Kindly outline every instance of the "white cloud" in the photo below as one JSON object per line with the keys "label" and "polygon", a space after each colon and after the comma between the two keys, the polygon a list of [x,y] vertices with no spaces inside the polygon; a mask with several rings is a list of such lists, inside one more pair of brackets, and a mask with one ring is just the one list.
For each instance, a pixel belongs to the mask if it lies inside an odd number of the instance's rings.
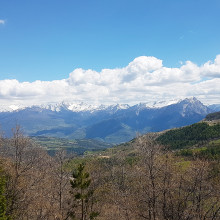
{"label": "white cloud", "polygon": [[0,19],[0,24],[5,24],[5,20]]}
{"label": "white cloud", "polygon": [[204,76],[208,77],[213,78],[213,77],[220,78],[220,55],[217,55],[215,61],[214,59],[214,63],[211,61],[209,61],[206,63],[201,67],[201,71],[203,75]]}
{"label": "white cloud", "polygon": [[180,68],[171,68],[163,66],[162,60],[152,57],[148,57],[144,56],[136,58],[124,68],[108,69],[104,69],[100,72],[92,70],[76,69],[70,73],[67,79],[51,81],[20,82],[16,80],[10,80],[8,79],[0,81],[0,100],[2,104],[25,104],[23,105],[39,104],[49,102],[59,102],[64,101],[75,102],[82,101],[92,103],[100,103],[104,104],[123,103],[133,104],[141,102],[152,102],[160,100],[169,100],[188,97],[195,96],[205,103],[219,103],[220,87],[220,56],[219,54],[213,62],[209,61],[204,64],[199,66],[190,61],[182,64]]}

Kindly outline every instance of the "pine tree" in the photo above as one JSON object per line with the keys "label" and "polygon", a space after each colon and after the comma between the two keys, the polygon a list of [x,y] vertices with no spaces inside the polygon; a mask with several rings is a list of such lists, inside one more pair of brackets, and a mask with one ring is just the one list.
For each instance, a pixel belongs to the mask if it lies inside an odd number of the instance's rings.
{"label": "pine tree", "polygon": [[[98,216],[98,212],[94,212],[93,209],[93,201],[91,201],[93,196],[94,191],[90,189],[91,180],[90,177],[89,173],[84,170],[85,169],[85,165],[83,164],[79,164],[79,165],[72,175],[72,180],[70,180],[71,186],[72,190],[73,188],[72,194],[76,203],[73,207],[75,210],[70,212],[70,217],[71,215],[72,219],[76,219],[80,218],[80,220],[87,220],[87,219],[91,220]],[[79,212],[75,211],[79,208]]]}

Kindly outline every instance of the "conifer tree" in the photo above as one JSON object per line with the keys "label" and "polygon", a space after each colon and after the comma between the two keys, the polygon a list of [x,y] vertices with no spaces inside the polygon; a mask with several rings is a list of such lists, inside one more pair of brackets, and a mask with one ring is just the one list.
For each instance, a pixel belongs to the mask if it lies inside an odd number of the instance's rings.
{"label": "conifer tree", "polygon": [[[72,207],[76,209],[73,211],[71,211],[70,216],[74,219],[87,220],[91,220],[98,216],[98,212],[93,211],[93,201],[91,201],[93,196],[94,191],[89,187],[91,183],[91,181],[89,173],[84,170],[85,169],[85,165],[83,164],[79,164],[79,165],[72,175],[72,180],[70,180],[71,186],[72,190],[73,188],[72,194],[76,203],[76,204]],[[79,211],[77,210],[79,207]]]}

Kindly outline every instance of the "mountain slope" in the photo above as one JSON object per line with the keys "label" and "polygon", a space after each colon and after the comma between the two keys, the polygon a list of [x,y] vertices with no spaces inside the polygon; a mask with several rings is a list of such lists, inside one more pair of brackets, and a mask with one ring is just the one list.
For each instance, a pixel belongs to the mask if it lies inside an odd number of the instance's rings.
{"label": "mountain slope", "polygon": [[142,103],[131,107],[127,105],[104,106],[78,105],[68,104],[62,103],[61,105],[45,106],[36,106],[10,112],[0,112],[0,123],[7,136],[8,134],[9,136],[11,128],[17,124],[21,125],[25,133],[32,136],[50,136],[63,138],[78,139],[84,138],[91,139],[96,139],[115,144],[128,141],[135,137],[137,133],[142,133],[162,131],[163,130],[192,124],[201,120],[209,113],[214,112],[195,98],[190,99],[185,99],[174,104],[162,107],[148,107],[147,104]]}
{"label": "mountain slope", "polygon": [[216,120],[220,120],[220,110],[219,112],[211,113],[206,116],[205,120],[209,121]]}
{"label": "mountain slope", "polygon": [[201,123],[196,123],[192,125],[181,128],[170,130],[166,132],[157,138],[157,142],[158,141],[162,144],[171,147],[171,149],[181,149],[183,148],[192,146],[199,143],[203,144],[208,141],[213,139],[220,138],[220,123],[213,125],[209,125],[208,123],[204,122],[199,122]]}

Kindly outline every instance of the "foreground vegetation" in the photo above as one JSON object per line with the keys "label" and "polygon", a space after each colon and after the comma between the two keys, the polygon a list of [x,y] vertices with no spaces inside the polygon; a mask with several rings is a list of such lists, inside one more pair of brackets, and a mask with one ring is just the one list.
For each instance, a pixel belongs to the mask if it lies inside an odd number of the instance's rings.
{"label": "foreground vegetation", "polygon": [[[36,220],[40,219],[57,220],[79,219],[84,220],[94,219],[105,220],[148,220],[168,219],[179,220],[220,219],[220,171],[219,156],[220,133],[208,138],[201,146],[200,137],[194,146],[185,134],[187,145],[181,143],[181,147],[174,147],[174,145],[163,145],[158,140],[158,134],[151,134],[140,137],[128,143],[107,150],[89,154],[83,157],[69,157],[63,150],[57,151],[54,157],[49,156],[45,151],[37,146],[29,139],[23,136],[18,126],[14,131],[12,139],[1,138],[0,147],[1,158],[0,171],[0,219],[12,219],[20,220],[27,219]],[[189,132],[188,134],[195,137],[205,130],[210,131],[209,127],[202,124],[197,127],[193,126],[186,129],[202,128],[200,132]],[[211,134],[215,133],[217,127],[213,127]]]}

